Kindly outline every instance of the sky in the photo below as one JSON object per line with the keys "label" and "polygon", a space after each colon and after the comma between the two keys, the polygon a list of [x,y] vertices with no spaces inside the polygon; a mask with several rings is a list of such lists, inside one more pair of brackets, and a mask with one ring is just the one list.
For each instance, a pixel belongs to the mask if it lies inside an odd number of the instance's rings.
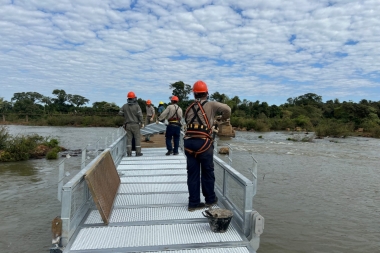
{"label": "sky", "polygon": [[237,96],[242,100],[257,101],[280,105],[286,103],[288,99],[312,93],[322,96],[322,101],[333,100],[358,102],[363,99],[380,102],[380,4],[378,0],[196,0],[0,0],[0,97],[9,102],[15,93],[33,91],[53,98],[53,89],[63,89],[69,94],[82,96],[90,100],[87,106],[100,101],[113,102],[120,106],[126,102],[126,96],[129,91],[134,91],[137,97],[146,100],[150,99],[156,105],[161,101],[168,102],[172,92],[169,84],[181,81],[192,86],[199,79],[207,83],[210,94],[217,92],[226,94],[230,98]]}

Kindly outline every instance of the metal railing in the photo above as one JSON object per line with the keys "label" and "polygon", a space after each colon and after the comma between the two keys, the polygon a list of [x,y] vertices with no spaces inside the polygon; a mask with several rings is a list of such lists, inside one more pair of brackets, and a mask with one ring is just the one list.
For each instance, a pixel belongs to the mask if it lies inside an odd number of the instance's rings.
{"label": "metal railing", "polygon": [[[63,186],[63,180],[65,177],[64,169],[65,161],[67,158],[62,161],[59,166],[59,175],[58,198],[62,203],[61,206],[62,232],[62,242],[65,246],[84,217],[87,213],[88,209],[94,205],[87,185],[84,177],[86,173],[94,164],[101,155],[106,152],[110,152],[116,167],[126,152],[126,133],[123,128],[119,128],[116,132],[111,134],[110,138],[106,137],[104,141],[104,149],[100,148],[101,138],[96,143],[96,158],[86,164],[86,148],[82,148],[81,170]],[[112,144],[108,145],[111,140]]]}
{"label": "metal railing", "polygon": [[[86,165],[85,152],[82,155],[82,164],[83,168],[71,179],[63,186],[61,186],[59,193],[62,204],[61,212],[62,226],[62,242],[65,246],[87,213],[89,209],[94,206],[91,196],[84,177],[87,171],[96,163],[99,156],[106,152],[110,152],[116,167],[126,152],[126,134],[122,128],[122,134],[118,138],[112,137],[113,143],[108,147],[94,159]],[[234,220],[246,236],[249,236],[251,228],[251,221],[250,217],[253,212],[253,197],[256,192],[256,171],[252,181],[248,179],[221,159],[214,153],[214,161],[216,182],[215,185],[217,195],[222,198],[218,200],[227,208],[233,211],[235,216]],[[64,177],[64,163],[60,163],[60,176]],[[184,151],[183,133],[181,131],[180,146]],[[230,163],[233,163],[234,159],[230,158]],[[215,141],[214,146],[218,144]],[[215,147],[215,153],[217,150]]]}
{"label": "metal railing", "polygon": [[[125,130],[121,127],[120,127],[107,136],[103,137],[105,138],[100,138],[97,140],[92,144],[95,148],[92,152],[97,156],[98,156],[100,152],[101,152],[110,146],[118,138],[125,135]],[[65,164],[70,157],[68,153],[65,158],[59,163],[59,167],[58,188],[58,193],[57,197],[60,202],[61,200],[61,193],[65,178],[69,177],[70,173],[68,172],[65,173]],[[88,148],[89,144],[87,145],[81,149],[81,156],[80,169],[83,169],[86,165],[86,160],[87,162],[90,158],[88,155]],[[104,143],[104,146],[101,145]]]}
{"label": "metal railing", "polygon": [[[217,156],[218,148],[217,138],[214,141],[214,163],[215,183],[216,193],[223,198],[219,199],[226,207],[234,212],[234,219],[240,228],[247,237],[251,234],[251,216],[254,211],[253,206],[253,197],[255,196],[257,188],[257,162],[251,154],[245,153],[235,153],[230,145],[228,147],[230,152],[228,158],[229,164],[225,162]],[[254,178],[251,180],[233,168],[232,164],[236,160],[244,161],[244,166],[251,166],[250,171]],[[184,150],[183,136],[184,132],[181,132],[180,147]]]}

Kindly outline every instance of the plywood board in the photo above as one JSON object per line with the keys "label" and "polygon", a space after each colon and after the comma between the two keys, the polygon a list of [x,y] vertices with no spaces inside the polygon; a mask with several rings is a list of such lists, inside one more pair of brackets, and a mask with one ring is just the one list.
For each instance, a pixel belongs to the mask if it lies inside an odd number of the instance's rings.
{"label": "plywood board", "polygon": [[109,223],[109,219],[112,211],[114,200],[115,200],[120,183],[120,178],[118,174],[111,155],[110,152],[106,152],[101,155],[87,172],[85,178],[94,201],[101,216],[104,223],[107,224]]}

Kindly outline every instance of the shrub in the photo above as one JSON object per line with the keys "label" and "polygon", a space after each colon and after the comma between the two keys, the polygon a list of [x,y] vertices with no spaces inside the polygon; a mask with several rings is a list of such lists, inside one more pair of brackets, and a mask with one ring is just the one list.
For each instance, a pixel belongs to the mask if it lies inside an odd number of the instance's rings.
{"label": "shrub", "polygon": [[58,146],[59,143],[57,139],[50,139],[50,141],[46,142],[46,144],[49,148],[53,148]]}
{"label": "shrub", "polygon": [[58,153],[56,149],[53,149],[49,151],[46,155],[46,159],[50,160],[55,159],[59,158],[58,157]]}
{"label": "shrub", "polygon": [[6,130],[3,126],[0,130],[0,134],[7,137],[4,146],[0,152],[0,161],[4,162],[28,160],[30,158],[43,156],[46,151],[41,148],[45,145],[45,147],[48,146],[52,149],[48,159],[56,159],[58,154],[61,149],[58,145],[58,141],[55,139],[51,139],[48,143],[45,138],[36,134],[24,136],[25,135],[14,136],[10,136]]}
{"label": "shrub", "polygon": [[351,131],[352,133],[354,128],[353,124],[341,123],[337,121],[328,120],[316,126],[315,131],[316,135],[320,137],[326,136],[337,137],[347,137]]}
{"label": "shrub", "polygon": [[0,150],[3,150],[6,146],[9,136],[7,129],[8,128],[4,126],[0,126]]}

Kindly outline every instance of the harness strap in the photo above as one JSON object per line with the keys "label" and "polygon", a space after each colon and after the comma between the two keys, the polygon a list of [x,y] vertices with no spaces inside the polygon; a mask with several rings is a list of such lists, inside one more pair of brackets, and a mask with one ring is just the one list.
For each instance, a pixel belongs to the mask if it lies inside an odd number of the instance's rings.
{"label": "harness strap", "polygon": [[179,108],[179,106],[176,107],[174,104],[175,110],[176,108],[175,112],[172,117],[169,118],[168,121],[173,123],[174,122],[178,122],[178,116],[177,112]]}
{"label": "harness strap", "polygon": [[197,155],[202,153],[208,150],[211,146],[213,142],[211,139],[207,138],[206,139],[206,140],[204,144],[203,144],[201,148],[195,151],[187,148],[185,148],[185,152],[186,151],[192,155],[194,155],[196,157]]}
{"label": "harness strap", "polygon": [[[194,114],[193,118],[189,121],[189,123],[187,127],[186,135],[189,135],[193,134],[198,135],[205,135],[206,138],[212,139],[212,130],[209,123],[207,116],[203,108],[203,107],[207,102],[207,100],[201,103],[198,101],[193,102],[187,109],[185,113],[185,119],[190,109],[193,110]],[[201,119],[199,115],[199,111],[201,112],[203,118],[203,122]],[[196,118],[199,123],[200,124],[194,124],[194,122]],[[197,107],[199,108],[195,109],[195,105],[199,106]],[[202,124],[205,122],[206,126]]]}

